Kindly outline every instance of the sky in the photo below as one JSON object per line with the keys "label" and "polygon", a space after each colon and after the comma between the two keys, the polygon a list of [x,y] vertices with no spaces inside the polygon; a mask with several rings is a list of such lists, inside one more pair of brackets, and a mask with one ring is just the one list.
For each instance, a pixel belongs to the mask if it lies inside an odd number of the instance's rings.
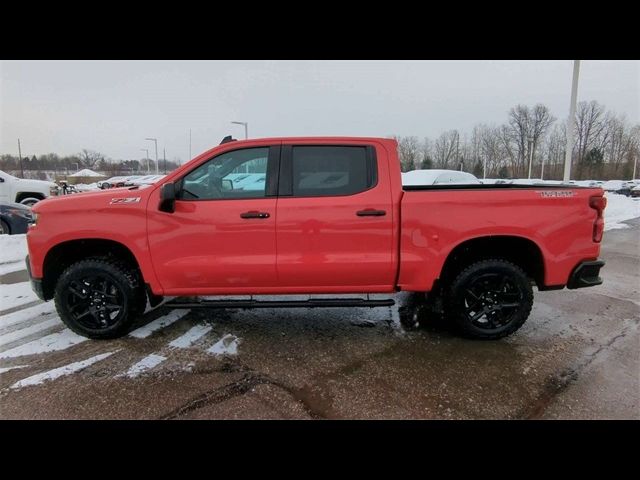
{"label": "sky", "polygon": [[[67,156],[87,148],[117,159],[142,159],[146,147],[154,157],[153,143],[144,138],[157,137],[160,158],[165,147],[167,159],[189,160],[189,132],[191,128],[191,158],[218,144],[225,135],[244,138],[244,128],[230,121],[249,122],[249,137],[322,135],[365,136],[413,135],[434,137],[451,128],[469,133],[477,123],[498,124],[506,122],[508,110],[516,104],[545,103],[559,120],[568,116],[573,61],[165,61],[0,61],[0,154],[17,154],[17,141],[20,137],[23,157],[53,152]],[[635,123],[640,123],[640,61],[581,61],[578,100],[596,100]]]}

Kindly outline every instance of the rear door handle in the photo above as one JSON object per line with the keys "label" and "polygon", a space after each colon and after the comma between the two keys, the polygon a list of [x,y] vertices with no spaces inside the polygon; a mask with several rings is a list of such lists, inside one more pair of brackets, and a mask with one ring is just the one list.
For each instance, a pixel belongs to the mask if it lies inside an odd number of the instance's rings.
{"label": "rear door handle", "polygon": [[361,210],[356,212],[357,217],[358,216],[383,216],[387,215],[385,210],[365,209],[366,210]]}
{"label": "rear door handle", "polygon": [[251,219],[255,218],[260,219],[265,219],[270,217],[270,214],[267,212],[252,211],[248,211],[240,214],[240,217],[244,219]]}

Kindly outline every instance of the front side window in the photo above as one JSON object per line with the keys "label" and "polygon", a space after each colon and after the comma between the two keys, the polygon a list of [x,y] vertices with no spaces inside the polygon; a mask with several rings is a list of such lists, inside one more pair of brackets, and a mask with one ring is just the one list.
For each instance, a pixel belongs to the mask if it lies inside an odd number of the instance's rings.
{"label": "front side window", "polygon": [[371,177],[368,164],[366,147],[348,146],[293,146],[292,151],[292,195],[297,196],[318,196],[349,195],[364,191],[370,187]]}
{"label": "front side window", "polygon": [[184,200],[202,200],[225,199],[258,198],[266,196],[266,182],[269,147],[234,150],[220,155],[206,162],[188,174],[183,178],[178,198]]}

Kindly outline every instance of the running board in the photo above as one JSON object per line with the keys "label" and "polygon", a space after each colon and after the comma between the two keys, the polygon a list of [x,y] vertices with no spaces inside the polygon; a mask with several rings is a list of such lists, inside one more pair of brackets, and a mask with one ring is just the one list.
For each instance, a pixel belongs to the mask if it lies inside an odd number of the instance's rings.
{"label": "running board", "polygon": [[238,308],[242,309],[265,308],[316,308],[339,307],[382,307],[395,305],[394,299],[384,299],[374,300],[359,298],[329,298],[325,299],[291,300],[292,301],[281,300],[266,301],[258,300],[216,300],[180,301],[173,300],[164,304],[164,306],[175,308]]}

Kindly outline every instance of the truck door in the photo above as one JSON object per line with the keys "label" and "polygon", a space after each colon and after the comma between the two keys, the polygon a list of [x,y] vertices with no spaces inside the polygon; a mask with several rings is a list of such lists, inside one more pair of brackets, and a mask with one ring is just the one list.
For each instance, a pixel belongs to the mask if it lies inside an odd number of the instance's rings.
{"label": "truck door", "polygon": [[373,145],[322,143],[312,145],[293,142],[282,147],[277,214],[277,265],[279,284],[301,292],[322,292],[386,291],[392,288],[395,272],[392,267],[393,231],[393,214],[386,151]]}
{"label": "truck door", "polygon": [[232,150],[221,154],[196,167],[176,182],[177,198],[173,214],[159,211],[156,203],[150,202],[148,212],[148,240],[155,271],[166,294],[173,294],[251,292],[261,287],[276,286],[276,246],[275,239],[276,199],[276,184],[280,149],[279,145]]}

